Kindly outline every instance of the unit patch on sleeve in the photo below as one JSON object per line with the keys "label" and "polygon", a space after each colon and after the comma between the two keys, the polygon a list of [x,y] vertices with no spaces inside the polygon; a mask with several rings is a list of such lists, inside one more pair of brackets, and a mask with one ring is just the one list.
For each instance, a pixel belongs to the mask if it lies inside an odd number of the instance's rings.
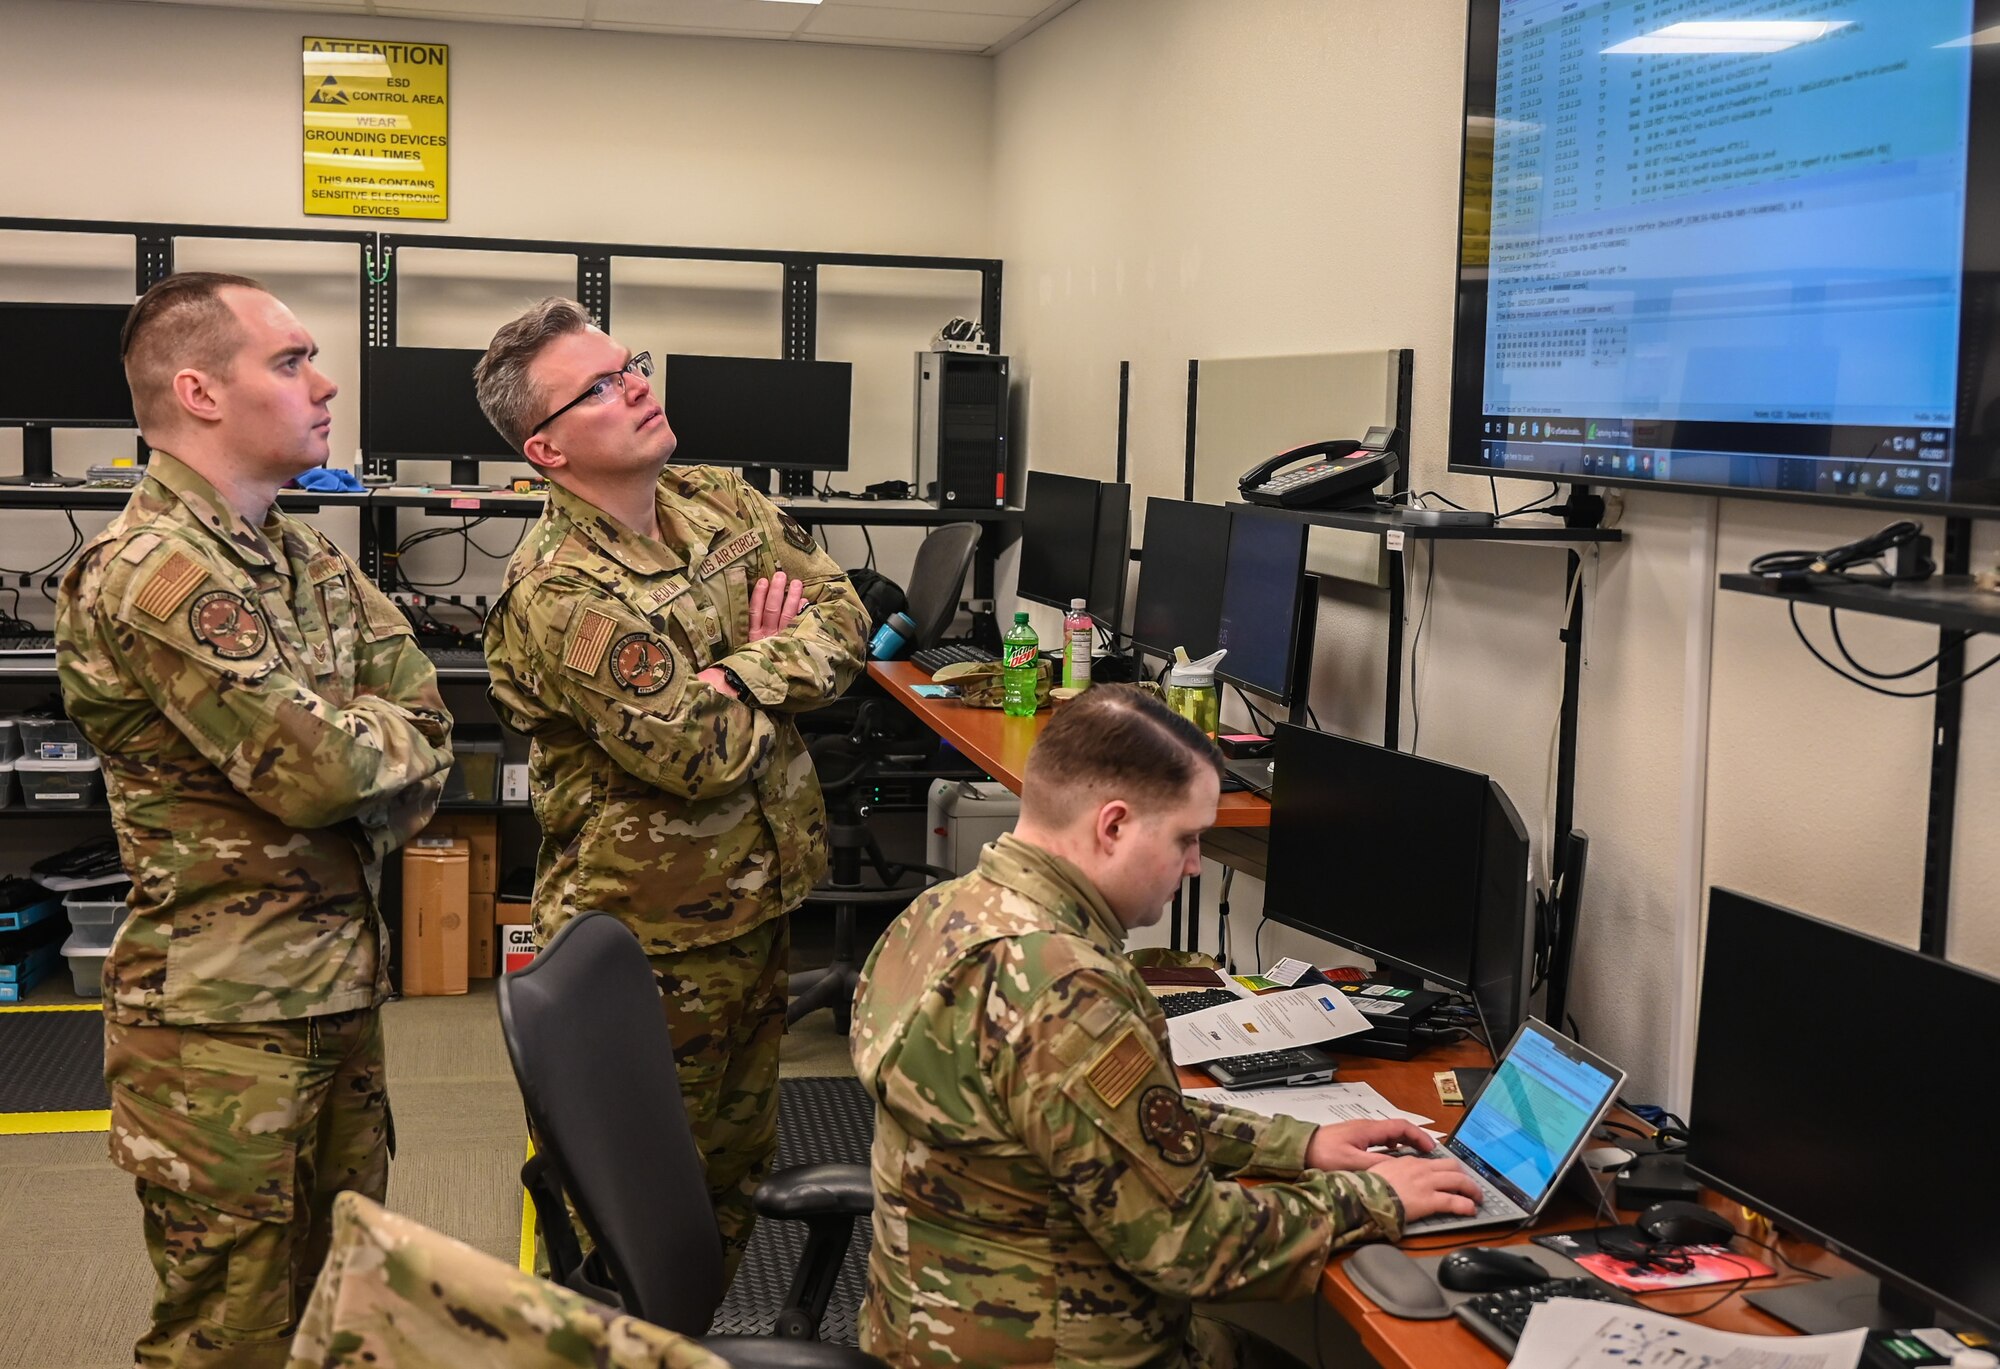
{"label": "unit patch on sleeve", "polygon": [[1166,1085],[1154,1085],[1141,1095],[1138,1106],[1141,1134],[1169,1164],[1191,1166],[1201,1161],[1205,1154],[1203,1138],[1199,1127],[1178,1091]]}
{"label": "unit patch on sleeve", "polygon": [[781,528],[785,539],[793,548],[802,552],[810,552],[816,549],[816,545],[810,532],[788,513],[780,511],[779,516]]}
{"label": "unit patch on sleeve", "polygon": [[570,633],[564,649],[563,664],[586,675],[594,675],[602,662],[618,623],[611,615],[594,608],[585,610]]}
{"label": "unit patch on sleeve", "polygon": [[657,638],[648,633],[634,632],[620,638],[612,648],[610,666],[612,677],[622,688],[641,696],[654,694],[666,688],[673,681],[675,668],[673,652]]}
{"label": "unit patch on sleeve", "polygon": [[188,620],[193,635],[220,657],[235,660],[246,659],[257,655],[267,643],[268,635],[261,615],[236,593],[225,590],[212,590],[197,597],[190,606]]}
{"label": "unit patch on sleeve", "polygon": [[208,577],[207,568],[183,551],[175,550],[158,570],[153,573],[133,597],[133,605],[156,620],[165,621]]}
{"label": "unit patch on sleeve", "polygon": [[1108,1107],[1115,1109],[1121,1105],[1135,1087],[1151,1071],[1151,1056],[1132,1028],[1128,1027],[1113,1043],[1100,1053],[1089,1069],[1087,1076],[1092,1088]]}

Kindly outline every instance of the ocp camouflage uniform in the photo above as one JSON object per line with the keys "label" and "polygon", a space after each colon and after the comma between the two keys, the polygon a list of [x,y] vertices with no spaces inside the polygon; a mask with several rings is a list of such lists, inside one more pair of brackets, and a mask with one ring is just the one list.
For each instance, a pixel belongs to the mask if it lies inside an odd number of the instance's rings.
{"label": "ocp camouflage uniform", "polygon": [[[831,702],[863,668],[867,617],[845,576],[801,527],[731,472],[705,467],[668,467],[656,495],[662,543],[635,533],[559,485],[508,568],[506,589],[485,630],[492,699],[504,723],[531,736],[530,792],[543,834],[535,883],[534,934],[541,945],[578,911],[609,911],[634,930],[651,958],[673,1030],[678,1072],[732,1269],[755,1221],[750,1199],[775,1154],[778,1049],[784,1026],[789,913],[826,871],[825,810],[811,758],[789,715]],[[805,586],[800,619],[779,635],[750,641],[750,594],[756,580],[781,570]],[[733,669],[752,696],[739,702],[694,677],[710,665]]]}
{"label": "ocp camouflage uniform", "polygon": [[333,1246],[291,1348],[290,1369],[439,1369],[443,1366],[479,1366],[483,1369],[725,1369],[725,1361],[696,1343],[530,1275],[351,1193],[333,1207]]}
{"label": "ocp camouflage uniform", "polygon": [[391,1133],[377,1004],[388,992],[386,943],[376,904],[381,858],[429,821],[450,763],[450,718],[404,617],[323,535],[274,509],[261,528],[249,526],[200,475],[168,454],[158,452],[125,509],[82,553],[63,583],[56,623],[58,673],[69,714],[100,754],[124,867],[133,881],[129,914],[103,967],[112,1160],[135,1176],[158,1285],[150,1330],[135,1351],[141,1364],[282,1365],[291,1326],[325,1251],[330,1203],[340,1189],[385,1193]]}
{"label": "ocp camouflage uniform", "polygon": [[[1167,1052],[1165,1019],[1135,970],[1118,953],[1125,931],[1100,895],[1074,866],[1008,835],[985,849],[975,873],[931,890],[910,906],[874,949],[857,994],[853,1040],[857,1073],[877,1103],[872,1167],[876,1206],[861,1346],[893,1365],[1173,1366],[1216,1363],[1227,1349],[1193,1317],[1193,1301],[1289,1298],[1313,1292],[1331,1250],[1362,1239],[1400,1236],[1403,1209],[1388,1184],[1374,1174],[1302,1172],[1311,1125],[1184,1099]],[[1228,1180],[1255,1175],[1293,1180],[1249,1188]]]}

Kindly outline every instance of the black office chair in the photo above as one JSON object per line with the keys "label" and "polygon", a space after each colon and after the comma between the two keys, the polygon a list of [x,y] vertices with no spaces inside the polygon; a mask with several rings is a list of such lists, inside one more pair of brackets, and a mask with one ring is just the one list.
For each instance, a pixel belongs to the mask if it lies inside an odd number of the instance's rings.
{"label": "black office chair", "polygon": [[[865,954],[858,944],[857,914],[862,907],[899,907],[952,872],[929,865],[889,863],[866,825],[869,810],[864,796],[870,783],[893,765],[902,779],[930,778],[929,772],[912,769],[934,750],[934,740],[913,725],[906,713],[879,700],[857,700],[848,715],[852,722],[845,734],[813,737],[811,749],[828,807],[829,876],[806,899],[803,906],[832,909],[834,920],[833,960],[828,966],[792,976],[788,1024],[824,1007],[833,1010],[836,1030],[845,1035],[851,1024],[851,1006]],[[964,521],[937,527],[925,540],[913,563],[905,609],[917,627],[913,649],[936,645],[954,619],[980,536],[980,525]],[[863,879],[862,857],[873,867],[873,880]]]}
{"label": "black office chair", "polygon": [[[543,1229],[553,1280],[684,1336],[704,1337],[724,1294],[721,1241],[676,1075],[671,1034],[650,965],[634,933],[606,914],[590,913],[573,918],[526,968],[501,977],[497,989],[503,1033],[538,1146],[522,1174]],[[806,1221],[808,1241],[778,1323],[779,1338],[708,1337],[702,1342],[730,1363],[762,1369],[856,1369],[880,1362],[856,1350],[809,1339],[816,1336],[856,1221],[873,1210],[867,1166],[817,1163],[773,1174],[754,1199],[761,1217]],[[585,1260],[565,1209],[566,1195],[597,1246]]]}
{"label": "black office chair", "polygon": [[908,614],[916,626],[917,639],[910,644],[912,650],[935,646],[952,624],[959,607],[965,579],[970,570],[981,535],[979,523],[961,522],[938,526],[926,537],[914,560],[906,592]]}

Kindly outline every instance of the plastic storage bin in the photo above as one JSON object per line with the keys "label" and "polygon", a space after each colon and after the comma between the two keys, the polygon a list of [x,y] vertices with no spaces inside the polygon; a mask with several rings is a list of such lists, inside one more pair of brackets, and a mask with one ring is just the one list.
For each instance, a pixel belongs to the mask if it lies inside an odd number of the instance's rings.
{"label": "plastic storage bin", "polygon": [[48,761],[74,761],[92,758],[96,754],[75,724],[66,718],[51,719],[19,718],[17,722],[23,756]]}
{"label": "plastic storage bin", "polygon": [[69,965],[76,994],[82,997],[100,997],[102,993],[101,979],[103,967],[109,952],[109,945],[95,946],[80,940],[80,934],[73,932],[63,945],[62,952]]}
{"label": "plastic storage bin", "polygon": [[64,904],[73,932],[81,944],[109,946],[115,938],[117,930],[128,914],[129,884],[74,891],[65,898]]}
{"label": "plastic storage bin", "polygon": [[53,760],[24,756],[15,763],[23,798],[27,807],[41,809],[72,809],[87,808],[102,802],[104,795],[100,762],[94,755],[86,760]]}
{"label": "plastic storage bin", "polygon": [[11,807],[16,801],[17,790],[15,757],[9,757],[0,761],[0,809]]}
{"label": "plastic storage bin", "polygon": [[10,760],[21,755],[21,740],[16,718],[0,718],[0,759]]}
{"label": "plastic storage bin", "polygon": [[439,802],[444,805],[491,805],[500,802],[502,765],[504,749],[502,733],[498,726],[473,724],[454,727],[452,738],[454,761]]}

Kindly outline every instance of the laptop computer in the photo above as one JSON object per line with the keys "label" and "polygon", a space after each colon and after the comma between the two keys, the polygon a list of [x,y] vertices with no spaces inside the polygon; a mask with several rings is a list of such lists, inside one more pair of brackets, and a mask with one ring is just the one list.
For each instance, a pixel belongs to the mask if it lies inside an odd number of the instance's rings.
{"label": "laptop computer", "polygon": [[1540,1213],[1568,1167],[1622,1088],[1626,1074],[1535,1018],[1522,1024],[1479,1096],[1441,1147],[1441,1161],[1454,1160],[1478,1182],[1483,1194],[1480,1210],[1471,1215],[1438,1215],[1407,1224],[1404,1235],[1426,1235],[1449,1230],[1527,1222]]}
{"label": "laptop computer", "polygon": [[1268,796],[1272,788],[1275,762],[1270,757],[1225,759],[1224,763],[1227,773],[1235,782],[1225,788]]}

